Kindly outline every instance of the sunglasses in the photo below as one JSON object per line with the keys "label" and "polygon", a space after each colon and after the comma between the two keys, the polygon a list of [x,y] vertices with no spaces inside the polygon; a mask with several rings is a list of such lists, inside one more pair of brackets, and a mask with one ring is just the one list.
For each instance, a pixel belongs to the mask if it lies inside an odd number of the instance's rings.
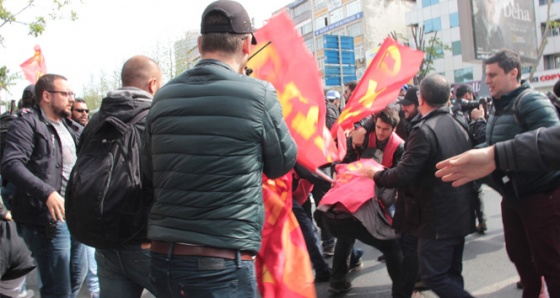
{"label": "sunglasses", "polygon": [[82,113],[86,112],[84,113],[89,113],[89,109],[74,109],[72,110],[79,112],[77,113]]}

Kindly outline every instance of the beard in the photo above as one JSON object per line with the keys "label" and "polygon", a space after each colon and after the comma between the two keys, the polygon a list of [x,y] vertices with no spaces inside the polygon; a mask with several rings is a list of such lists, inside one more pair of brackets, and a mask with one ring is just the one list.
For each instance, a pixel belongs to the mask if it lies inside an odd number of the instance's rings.
{"label": "beard", "polygon": [[61,118],[66,118],[70,116],[71,114],[71,110],[70,112],[71,107],[70,106],[58,107],[60,106],[55,106],[54,103],[51,103],[51,107],[55,115],[56,115]]}

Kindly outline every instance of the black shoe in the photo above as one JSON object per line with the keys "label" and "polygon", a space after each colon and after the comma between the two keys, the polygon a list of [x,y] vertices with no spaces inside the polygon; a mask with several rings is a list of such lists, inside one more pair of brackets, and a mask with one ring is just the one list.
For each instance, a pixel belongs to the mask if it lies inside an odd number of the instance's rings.
{"label": "black shoe", "polygon": [[516,284],[517,289],[523,289],[523,286],[521,281],[518,281]]}
{"label": "black shoe", "polygon": [[362,257],[364,253],[363,250],[358,248],[357,250],[356,248],[356,254],[355,258],[352,254],[352,257],[350,259],[350,263],[348,269],[348,273],[350,273],[358,270],[362,268],[363,264]]}
{"label": "black shoe", "polygon": [[350,282],[348,281],[345,282],[341,284],[339,284],[331,283],[329,288],[328,291],[336,295],[336,294],[340,294],[345,293],[351,290],[352,287]]}
{"label": "black shoe", "polygon": [[384,255],[380,255],[377,260],[377,261],[382,262],[386,262],[386,259]]}
{"label": "black shoe", "polygon": [[330,269],[325,270],[316,272],[315,277],[315,283],[328,282],[330,278],[331,273]]}
{"label": "black shoe", "polygon": [[334,256],[334,249],[335,251],[334,243],[333,245],[325,246],[323,248],[323,256],[327,257]]}

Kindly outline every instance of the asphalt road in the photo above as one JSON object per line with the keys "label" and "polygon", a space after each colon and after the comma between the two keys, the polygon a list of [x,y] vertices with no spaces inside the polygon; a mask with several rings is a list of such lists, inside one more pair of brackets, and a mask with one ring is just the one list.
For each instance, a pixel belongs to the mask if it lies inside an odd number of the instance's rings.
{"label": "asphalt road", "polygon": [[[500,209],[500,197],[491,189],[484,187],[484,199],[488,230],[485,235],[474,234],[467,237],[466,242],[463,261],[463,274],[466,289],[475,297],[510,298],[521,297],[522,292],[516,288],[515,284],[518,279],[514,266],[508,259],[505,251]],[[364,264],[361,270],[351,273],[349,277],[354,287],[345,295],[349,297],[377,297],[382,298],[391,296],[390,290],[391,283],[387,273],[385,264],[377,261],[380,252],[369,246],[358,242],[357,246],[363,249],[365,253],[363,258]],[[321,283],[316,285],[317,297],[332,297],[328,290],[328,283]],[[40,297],[35,272],[29,276],[28,287],[36,292],[35,297]],[[429,298],[438,296],[430,291],[424,291],[415,296]],[[87,290],[83,287],[79,298],[89,298]],[[144,293],[143,298],[154,297],[148,293]]]}

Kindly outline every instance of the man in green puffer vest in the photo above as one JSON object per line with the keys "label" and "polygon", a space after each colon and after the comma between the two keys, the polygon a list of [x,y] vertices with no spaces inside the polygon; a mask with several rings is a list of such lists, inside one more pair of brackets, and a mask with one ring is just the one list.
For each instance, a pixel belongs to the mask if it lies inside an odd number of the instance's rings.
{"label": "man in green puffer vest", "polygon": [[147,170],[147,183],[153,185],[154,203],[149,215],[148,237],[151,241],[152,273],[160,297],[233,297],[257,297],[255,270],[253,260],[260,248],[264,215],[262,191],[262,174],[274,179],[283,175],[295,166],[297,149],[282,116],[282,110],[274,88],[270,83],[254,79],[243,74],[252,46],[256,44],[250,17],[240,3],[222,0],[210,4],[202,14],[201,35],[197,41],[202,60],[195,66],[164,85],[155,96],[146,124],[146,148],[144,165]]}

